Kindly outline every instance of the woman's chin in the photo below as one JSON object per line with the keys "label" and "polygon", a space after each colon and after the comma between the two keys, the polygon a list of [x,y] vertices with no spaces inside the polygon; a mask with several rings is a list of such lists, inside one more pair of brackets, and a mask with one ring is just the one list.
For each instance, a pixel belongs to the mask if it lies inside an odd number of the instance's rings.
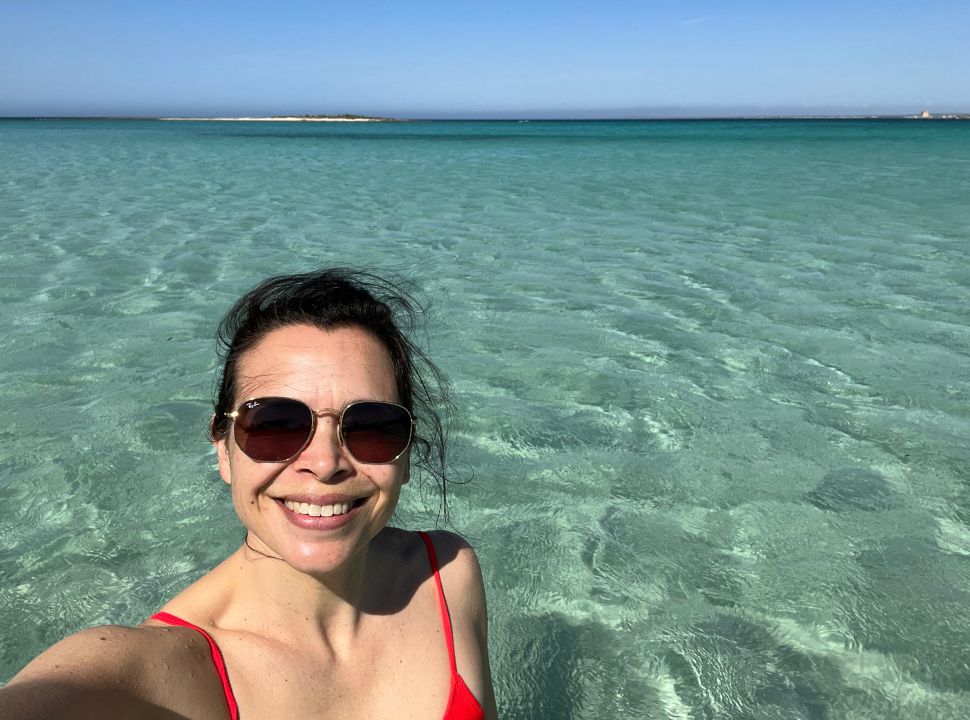
{"label": "woman's chin", "polygon": [[342,543],[330,542],[322,543],[299,543],[290,545],[277,555],[293,569],[304,574],[320,578],[332,575],[346,567],[351,559],[355,554],[352,548]]}

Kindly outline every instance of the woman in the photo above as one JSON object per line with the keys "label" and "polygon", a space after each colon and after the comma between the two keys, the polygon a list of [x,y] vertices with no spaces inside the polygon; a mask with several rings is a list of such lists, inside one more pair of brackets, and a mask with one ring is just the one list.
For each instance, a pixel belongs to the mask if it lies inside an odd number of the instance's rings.
{"label": "woman", "polygon": [[247,530],[245,542],[233,555],[170,601],[139,628],[108,626],[85,630],[62,641],[30,663],[0,693],[0,717],[11,718],[443,718],[456,720],[497,717],[487,658],[485,598],[480,570],[472,549],[458,536],[445,532],[413,533],[388,527],[412,464],[429,469],[443,482],[443,436],[433,404],[439,376],[433,364],[399,331],[394,311],[412,321],[414,308],[408,296],[373,275],[336,269],[269,279],[240,299],[219,326],[225,357],[211,429],[221,477],[230,486],[235,509]]}

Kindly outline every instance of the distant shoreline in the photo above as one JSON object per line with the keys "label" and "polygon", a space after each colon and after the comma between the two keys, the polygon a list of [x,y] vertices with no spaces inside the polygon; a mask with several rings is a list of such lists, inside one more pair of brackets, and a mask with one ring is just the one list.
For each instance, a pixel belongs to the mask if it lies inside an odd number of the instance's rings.
{"label": "distant shoreline", "polygon": [[136,116],[0,116],[0,121],[153,121],[176,122],[259,122],[266,123],[279,122],[348,123],[469,122],[564,122],[696,122],[745,121],[777,122],[792,121],[899,121],[906,120],[929,121],[970,121],[970,113],[940,113],[930,115],[911,114],[877,115],[768,115],[637,117],[506,117],[461,118],[447,117],[394,118],[355,116],[257,116],[235,117],[172,117]]}
{"label": "distant shoreline", "polygon": [[167,121],[207,121],[230,122],[395,122],[399,120],[391,118],[348,115],[332,116],[266,116],[244,117],[161,117],[152,119]]}
{"label": "distant shoreline", "polygon": [[[951,113],[932,115],[783,115],[706,117],[581,118],[422,118],[415,121],[522,122],[591,122],[658,121],[668,120],[679,121],[710,120],[898,120],[970,120],[970,114]],[[149,119],[165,121],[251,122],[409,122],[406,120],[393,118],[353,116],[258,116],[256,117],[162,117]]]}

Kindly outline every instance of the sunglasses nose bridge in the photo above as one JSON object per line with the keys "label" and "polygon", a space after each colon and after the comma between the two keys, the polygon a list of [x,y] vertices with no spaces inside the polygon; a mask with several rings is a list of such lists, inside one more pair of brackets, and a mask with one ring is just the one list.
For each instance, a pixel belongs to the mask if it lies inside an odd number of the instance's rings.
{"label": "sunglasses nose bridge", "polygon": [[318,419],[327,416],[335,417],[339,422],[342,416],[342,411],[334,408],[321,408],[323,409],[313,410],[311,408],[311,413]]}
{"label": "sunglasses nose bridge", "polygon": [[341,429],[342,410],[333,408],[322,408],[317,410],[310,409],[313,416],[313,426],[310,437],[307,440],[307,446],[311,443],[316,435],[320,426],[319,419],[326,417],[330,417],[334,418],[337,438],[339,446],[344,447],[344,441]]}

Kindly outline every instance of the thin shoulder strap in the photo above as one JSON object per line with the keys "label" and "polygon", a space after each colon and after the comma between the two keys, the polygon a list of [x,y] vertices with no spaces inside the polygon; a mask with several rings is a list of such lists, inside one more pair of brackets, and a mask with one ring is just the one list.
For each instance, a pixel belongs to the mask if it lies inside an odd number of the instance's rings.
{"label": "thin shoulder strap", "polygon": [[167,624],[189,628],[198,632],[207,640],[210,650],[211,657],[220,678],[228,708],[230,720],[238,720],[238,706],[230,684],[223,656],[215,641],[211,635],[201,628],[183,619],[166,612],[160,612],[155,614],[150,618]]}
{"label": "thin shoulder strap", "polygon": [[429,562],[433,572],[436,584],[443,629],[447,646],[452,676],[457,675],[457,670],[452,625],[440,578],[438,561],[433,544],[428,534],[422,531],[417,531],[426,547],[429,558]]}

